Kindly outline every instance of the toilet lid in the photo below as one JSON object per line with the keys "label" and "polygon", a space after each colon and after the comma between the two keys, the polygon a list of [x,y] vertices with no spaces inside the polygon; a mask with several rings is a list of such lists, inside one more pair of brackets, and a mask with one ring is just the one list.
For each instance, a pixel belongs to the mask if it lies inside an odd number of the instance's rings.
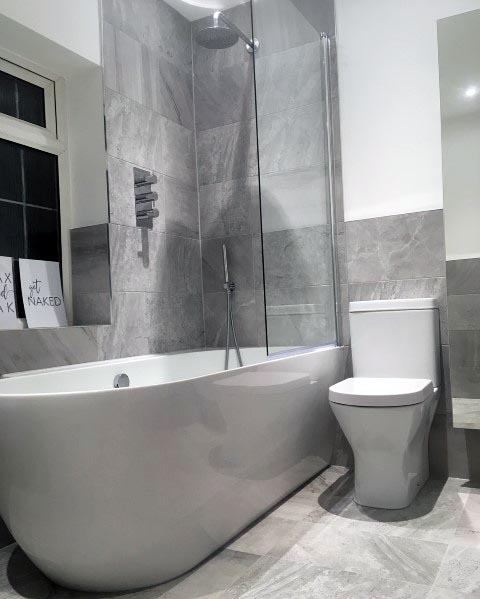
{"label": "toilet lid", "polygon": [[390,407],[411,405],[421,403],[432,396],[434,389],[431,381],[427,379],[385,378],[368,378],[356,377],[344,380],[330,387],[329,398],[331,402],[345,405],[373,407]]}

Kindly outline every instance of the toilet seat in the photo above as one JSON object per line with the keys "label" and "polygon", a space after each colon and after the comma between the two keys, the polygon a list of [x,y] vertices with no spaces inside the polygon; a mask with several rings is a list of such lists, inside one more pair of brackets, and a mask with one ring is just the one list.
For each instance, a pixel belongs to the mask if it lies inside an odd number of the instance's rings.
{"label": "toilet seat", "polygon": [[353,377],[340,382],[330,387],[329,400],[334,403],[351,406],[376,407],[395,407],[413,405],[421,403],[433,396],[434,390],[432,381],[427,379],[391,378],[373,378]]}

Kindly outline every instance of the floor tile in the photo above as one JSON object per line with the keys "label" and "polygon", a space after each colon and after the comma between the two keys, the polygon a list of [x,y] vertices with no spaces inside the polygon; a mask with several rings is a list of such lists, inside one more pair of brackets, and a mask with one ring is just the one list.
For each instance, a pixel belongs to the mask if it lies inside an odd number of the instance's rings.
{"label": "floor tile", "polygon": [[320,524],[314,524],[306,534],[289,550],[284,555],[285,559],[295,562],[304,562],[340,571],[344,570],[374,577],[378,576],[426,585],[434,583],[442,558],[447,548],[445,544],[400,537],[373,535],[363,532],[354,533],[344,530],[340,535],[334,524],[325,526]]}
{"label": "floor tile", "polygon": [[333,599],[423,599],[427,597],[429,587],[400,581],[377,578],[366,578],[359,574],[347,571],[337,571],[326,568],[321,568],[311,563],[293,562],[283,558],[277,560],[271,556],[259,561],[238,583],[228,590],[226,596],[232,599],[240,597],[244,599],[291,599],[295,598],[310,599],[328,598]]}
{"label": "floor tile", "polygon": [[299,536],[303,534],[307,527],[304,524],[270,515],[258,523],[227,547],[236,551],[242,551],[260,555],[264,555],[274,548],[284,547],[288,548],[294,545]]}
{"label": "floor tile", "polygon": [[448,550],[443,560],[435,585],[441,587],[450,588],[462,593],[477,593],[480,597],[480,548],[471,546],[452,543],[449,545]]}
{"label": "floor tile", "polygon": [[172,587],[164,596],[165,599],[212,599],[223,596],[223,593],[255,563],[259,559],[259,555],[225,549],[198,568],[189,575],[183,578],[179,584]]}

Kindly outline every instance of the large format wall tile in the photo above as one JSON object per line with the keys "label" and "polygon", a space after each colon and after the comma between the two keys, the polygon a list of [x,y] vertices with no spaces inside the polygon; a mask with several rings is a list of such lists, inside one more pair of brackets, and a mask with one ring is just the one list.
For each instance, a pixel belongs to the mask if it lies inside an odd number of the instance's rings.
{"label": "large format wall tile", "polygon": [[203,278],[204,293],[223,291],[224,280],[223,253],[222,247],[224,243],[226,245],[230,280],[235,282],[238,292],[245,290],[254,288],[253,273],[253,250],[252,237],[249,235],[244,235],[224,238],[205,239],[202,244]]}
{"label": "large format wall tile", "polygon": [[168,288],[168,274],[166,250],[166,238],[164,233],[157,233],[144,229],[114,225],[110,225],[112,291],[153,292],[166,292]]}
{"label": "large format wall tile", "polygon": [[446,266],[448,293],[450,295],[475,294],[480,294],[480,258],[467,259],[447,261]]}
{"label": "large format wall tile", "polygon": [[260,230],[259,186],[257,177],[252,177],[245,179],[238,179],[199,187],[200,220],[203,238],[212,237],[222,237],[249,234],[258,234]]}
{"label": "large format wall tile", "polygon": [[265,56],[260,55],[256,62],[256,71],[258,114],[263,115],[277,113],[285,110],[321,102],[322,98],[321,67],[321,45],[317,42],[289,49],[285,51]]}
{"label": "large format wall tile", "polygon": [[[448,321],[449,329],[458,331],[465,330],[480,330],[480,294],[451,295],[449,292],[448,297]],[[447,283],[448,286],[448,278]]]}
{"label": "large format wall tile", "polygon": [[204,185],[235,179],[240,179],[256,175],[258,171],[257,160],[257,152],[255,120],[232,124],[204,131],[198,133],[197,142],[197,157],[199,184]]}
{"label": "large format wall tile", "polygon": [[262,215],[263,229],[264,233],[283,230],[300,228],[327,224],[329,220],[329,207],[327,199],[327,183],[325,170],[323,166],[318,166],[306,170],[279,174],[261,175]]}
{"label": "large format wall tile", "polygon": [[161,135],[162,141],[162,163],[160,169],[155,169],[164,174],[177,179],[193,187],[196,186],[195,142],[194,135],[192,131],[170,120],[163,118],[161,123],[162,129]]}
{"label": "large format wall tile", "polygon": [[370,282],[431,277],[445,277],[445,259],[443,217],[442,210],[415,213],[347,222],[348,277],[350,282]]}
{"label": "large format wall tile", "polygon": [[106,90],[105,99],[107,146],[110,155],[147,169],[163,172],[162,163],[162,146],[163,120],[161,116],[149,109],[117,93]]}
{"label": "large format wall tile", "polygon": [[195,92],[196,122],[197,132],[237,122],[251,120],[254,116],[254,85],[253,62],[242,62],[226,67],[209,70],[204,69],[199,73],[195,75]]}
{"label": "large format wall tile", "polygon": [[312,105],[284,111],[280,113],[258,116],[260,169],[262,174],[275,173],[304,169],[322,164],[324,160],[324,130],[322,105],[318,103]]}
{"label": "large format wall tile", "polygon": [[103,0],[103,7],[104,19],[137,41],[161,53],[165,58],[188,71],[191,70],[191,38],[190,34],[191,28],[190,22],[162,0]]}
{"label": "large format wall tile", "polygon": [[97,331],[104,327],[66,327],[55,329],[28,329],[20,331],[0,331],[0,374],[52,367],[93,361],[97,360],[98,353],[97,338]]}
{"label": "large format wall tile", "polygon": [[[233,295],[233,309],[236,333],[239,345],[243,347],[254,347],[265,343],[261,334],[264,328],[264,321],[263,304],[256,296],[253,289],[241,288]],[[226,319],[227,311],[226,296],[224,292],[209,292],[204,295],[205,309],[205,323],[206,343],[207,347],[224,347],[226,342]],[[232,337],[230,342],[234,343]]]}
{"label": "large format wall tile", "polygon": [[196,189],[177,180],[169,177],[164,177],[165,201],[165,228],[167,232],[186,237],[190,237],[198,239],[199,231],[198,200]]}
{"label": "large format wall tile", "polygon": [[330,245],[330,235],[325,227],[318,226],[309,228],[272,232],[264,235],[264,253],[267,300],[269,290],[284,287],[302,287],[316,285],[330,284],[332,280],[332,261]]}
{"label": "large format wall tile", "polygon": [[255,35],[262,42],[258,53],[260,57],[291,48],[301,46],[310,42],[316,42],[319,38],[319,34],[310,22],[295,6],[291,0],[263,0],[254,2],[254,9]]}

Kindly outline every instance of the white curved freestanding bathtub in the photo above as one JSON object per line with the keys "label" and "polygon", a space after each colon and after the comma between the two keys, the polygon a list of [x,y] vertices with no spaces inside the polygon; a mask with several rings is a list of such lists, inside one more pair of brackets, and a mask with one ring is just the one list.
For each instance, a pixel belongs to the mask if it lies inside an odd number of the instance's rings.
{"label": "white curved freestanding bathtub", "polygon": [[[344,378],[345,348],[330,347],[222,372],[223,351],[148,356],[24,373],[0,380],[0,513],[20,546],[36,565],[55,582],[68,587],[92,591],[115,591],[144,587],[171,579],[191,569],[302,483],[330,464],[335,426],[328,404],[328,386]],[[130,388],[112,389],[115,374],[126,373],[132,382]],[[243,350],[247,362],[266,360],[264,349]]]}

